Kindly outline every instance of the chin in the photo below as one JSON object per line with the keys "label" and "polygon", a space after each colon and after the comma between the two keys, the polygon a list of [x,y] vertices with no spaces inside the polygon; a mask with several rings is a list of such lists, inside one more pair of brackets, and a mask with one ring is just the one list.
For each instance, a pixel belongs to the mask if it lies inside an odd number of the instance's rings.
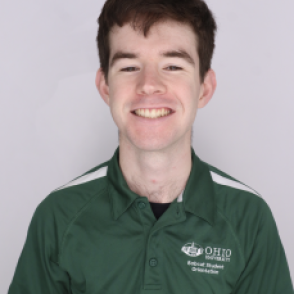
{"label": "chin", "polygon": [[140,136],[138,139],[138,137],[134,138],[130,138],[129,140],[134,147],[143,151],[158,151],[163,150],[171,146],[177,141],[170,138],[162,136],[157,138],[148,138]]}

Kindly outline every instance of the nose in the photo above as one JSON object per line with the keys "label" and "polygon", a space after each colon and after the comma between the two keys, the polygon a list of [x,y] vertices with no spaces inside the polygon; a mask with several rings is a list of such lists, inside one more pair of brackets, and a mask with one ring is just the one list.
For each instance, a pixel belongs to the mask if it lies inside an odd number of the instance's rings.
{"label": "nose", "polygon": [[146,68],[141,71],[141,72],[137,86],[137,93],[143,95],[162,94],[166,92],[166,87],[157,69]]}

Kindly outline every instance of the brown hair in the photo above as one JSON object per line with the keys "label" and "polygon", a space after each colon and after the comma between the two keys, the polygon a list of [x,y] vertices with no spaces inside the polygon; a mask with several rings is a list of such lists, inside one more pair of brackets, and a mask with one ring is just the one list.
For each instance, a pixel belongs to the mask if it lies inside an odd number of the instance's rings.
{"label": "brown hair", "polygon": [[96,40],[100,59],[100,65],[107,81],[109,66],[110,51],[109,38],[110,29],[115,25],[122,26],[129,22],[134,29],[139,29],[146,37],[152,25],[157,22],[169,19],[190,25],[193,29],[197,37],[198,45],[197,51],[199,56],[200,64],[199,75],[203,82],[205,75],[211,66],[211,61],[215,45],[215,34],[217,26],[212,13],[205,2],[202,0],[107,0],[104,5],[98,20],[99,27]]}

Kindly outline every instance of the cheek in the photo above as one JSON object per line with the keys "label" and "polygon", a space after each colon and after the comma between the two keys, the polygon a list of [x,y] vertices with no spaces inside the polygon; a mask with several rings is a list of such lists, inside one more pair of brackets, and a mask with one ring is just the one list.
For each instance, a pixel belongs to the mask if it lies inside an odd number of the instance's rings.
{"label": "cheek", "polygon": [[123,100],[125,96],[130,96],[131,92],[133,88],[134,82],[124,79],[114,79],[110,85],[110,97],[113,97],[114,99],[118,99],[119,96],[119,100]]}
{"label": "cheek", "polygon": [[110,90],[109,94],[110,98],[110,108],[114,121],[117,123],[123,119],[123,115],[125,115],[125,113],[129,111],[132,98],[132,83],[127,83],[122,81],[116,80],[110,84]]}
{"label": "cheek", "polygon": [[196,106],[197,106],[200,92],[200,87],[197,87],[197,83],[190,81],[184,81],[176,83],[176,86],[177,96],[180,97],[182,103],[184,108],[189,111],[193,111]]}

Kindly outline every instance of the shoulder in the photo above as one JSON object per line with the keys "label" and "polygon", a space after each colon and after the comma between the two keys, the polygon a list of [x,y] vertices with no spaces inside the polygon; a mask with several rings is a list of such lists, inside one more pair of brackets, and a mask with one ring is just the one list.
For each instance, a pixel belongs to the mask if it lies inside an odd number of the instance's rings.
{"label": "shoulder", "polygon": [[279,248],[280,240],[276,224],[270,208],[266,202],[259,193],[247,185],[231,176],[210,165],[205,163],[208,167],[214,187],[215,195],[215,200],[217,211],[217,219],[221,221],[225,221],[229,226],[232,233],[239,244],[239,247],[246,261],[247,260],[258,242],[263,246],[266,246],[266,242],[271,242],[271,244],[276,244],[275,248]]}
{"label": "shoulder", "polygon": [[108,166],[108,161],[101,164],[83,174],[64,185],[56,189],[49,194],[42,202],[39,207],[46,210],[58,209],[59,208],[66,207],[68,211],[74,214],[76,210],[85,204],[95,195],[99,195],[101,191],[105,190],[107,181],[106,179]]}
{"label": "shoulder", "polygon": [[67,229],[70,225],[87,207],[91,206],[91,201],[105,197],[106,193],[107,181],[106,177],[107,173],[108,162],[105,162],[83,174],[75,179],[51,192],[37,207],[32,219],[30,227],[30,231],[35,234],[37,233],[41,235],[50,242],[55,242],[59,248],[63,237]]}
{"label": "shoulder", "polygon": [[216,199],[217,206],[227,214],[234,212],[238,212],[250,210],[254,210],[268,207],[266,203],[260,194],[256,190],[242,182],[213,166],[209,164],[205,163],[207,166],[213,183]]}
{"label": "shoulder", "polygon": [[222,171],[206,163],[209,170],[213,183],[215,194],[215,200],[217,208],[218,217],[225,220],[229,225],[239,241],[242,248],[243,252],[250,252],[257,237],[261,232],[278,240],[277,228],[271,210],[266,202],[259,193],[247,185]]}
{"label": "shoulder", "polygon": [[257,233],[260,228],[269,226],[275,228],[275,222],[271,211],[268,205],[262,196],[254,189],[233,177],[209,164],[205,163],[207,166],[213,183],[215,198],[215,205],[216,203],[218,217],[226,220],[227,222],[238,235],[243,235],[247,232],[252,236]]}

